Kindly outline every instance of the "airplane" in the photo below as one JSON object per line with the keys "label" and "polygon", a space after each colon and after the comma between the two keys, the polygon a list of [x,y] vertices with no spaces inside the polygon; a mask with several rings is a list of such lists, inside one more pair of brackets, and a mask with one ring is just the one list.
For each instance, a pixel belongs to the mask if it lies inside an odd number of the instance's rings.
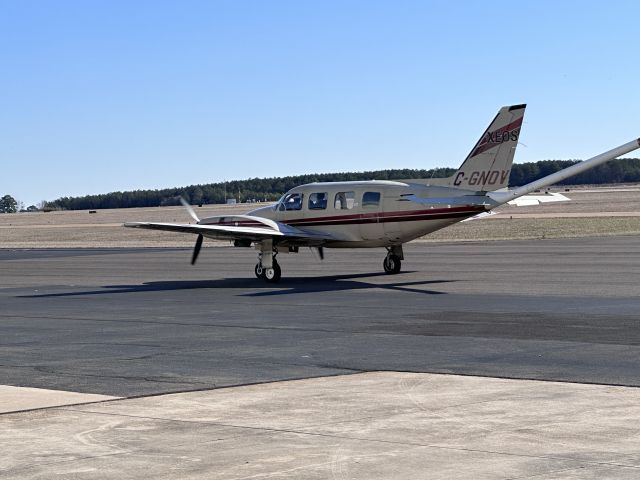
{"label": "airplane", "polygon": [[311,247],[324,259],[324,248],[368,248],[383,247],[388,251],[383,261],[383,270],[388,274],[399,274],[404,257],[403,247],[405,243],[467,219],[484,214],[505,203],[528,204],[566,199],[551,195],[538,195],[527,200],[526,195],[640,148],[640,138],[520,187],[508,189],[509,176],[523,121],[526,104],[502,107],[457,171],[450,178],[391,181],[372,180],[305,184],[289,190],[275,204],[255,209],[243,215],[224,215],[199,219],[190,205],[181,199],[195,223],[187,224],[138,222],[126,223],[126,227],[188,233],[198,235],[190,264],[195,264],[204,239],[231,240],[236,247],[255,247],[258,252],[258,261],[254,270],[255,276],[270,282],[279,282],[282,270],[275,257],[282,252],[297,253],[300,247]]}

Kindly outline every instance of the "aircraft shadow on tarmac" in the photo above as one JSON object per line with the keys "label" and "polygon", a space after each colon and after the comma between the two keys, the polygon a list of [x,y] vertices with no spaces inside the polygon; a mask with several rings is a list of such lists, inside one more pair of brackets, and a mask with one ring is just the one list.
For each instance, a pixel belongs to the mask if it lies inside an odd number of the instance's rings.
{"label": "aircraft shadow on tarmac", "polygon": [[255,278],[230,278],[215,280],[185,280],[146,282],[142,284],[104,286],[99,290],[23,295],[17,297],[22,298],[44,298],[101,295],[201,289],[250,289],[250,292],[239,293],[240,296],[256,297],[285,295],[303,293],[330,292],[378,288],[413,293],[436,295],[446,294],[447,292],[425,289],[420,287],[427,285],[453,282],[457,280],[423,280],[404,282],[398,282],[374,283],[365,281],[366,278],[381,277],[397,279],[402,275],[391,277],[383,273],[366,273],[362,274],[340,275],[317,277],[292,277],[284,279],[277,284],[270,284]]}

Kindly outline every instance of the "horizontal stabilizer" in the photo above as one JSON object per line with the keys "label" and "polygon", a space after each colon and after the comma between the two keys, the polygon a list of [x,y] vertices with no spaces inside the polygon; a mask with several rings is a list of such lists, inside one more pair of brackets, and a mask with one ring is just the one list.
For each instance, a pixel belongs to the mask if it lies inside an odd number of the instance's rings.
{"label": "horizontal stabilizer", "polygon": [[513,200],[506,202],[510,205],[517,206],[533,206],[538,205],[542,203],[546,203],[559,202],[570,201],[570,199],[560,193],[547,193],[543,195],[526,195]]}
{"label": "horizontal stabilizer", "polygon": [[472,217],[462,220],[461,222],[466,222],[474,220],[478,220],[490,217],[491,216],[496,215],[496,212],[490,211],[486,211],[488,212],[483,212],[476,215]]}

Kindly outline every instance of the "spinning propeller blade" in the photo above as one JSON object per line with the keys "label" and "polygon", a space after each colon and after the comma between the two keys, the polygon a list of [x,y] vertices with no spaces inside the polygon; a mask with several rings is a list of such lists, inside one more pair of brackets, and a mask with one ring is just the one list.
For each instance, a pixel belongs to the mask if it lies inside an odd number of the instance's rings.
{"label": "spinning propeller blade", "polygon": [[192,207],[181,195],[179,198],[181,203],[187,210],[190,216],[197,222],[199,222],[199,219]]}

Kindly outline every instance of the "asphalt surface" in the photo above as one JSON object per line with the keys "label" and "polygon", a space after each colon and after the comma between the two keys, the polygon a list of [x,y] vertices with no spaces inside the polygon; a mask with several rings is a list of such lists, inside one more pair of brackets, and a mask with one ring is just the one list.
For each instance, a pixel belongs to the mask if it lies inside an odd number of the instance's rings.
{"label": "asphalt surface", "polygon": [[640,386],[640,237],[630,237],[445,244],[416,243],[406,246],[403,273],[392,277],[381,273],[384,250],[329,250],[323,263],[307,251],[278,257],[285,277],[278,286],[254,278],[255,251],[228,247],[204,249],[195,268],[189,265],[190,251],[181,249],[0,250],[0,384],[129,397],[134,396],[371,371],[408,371]]}

